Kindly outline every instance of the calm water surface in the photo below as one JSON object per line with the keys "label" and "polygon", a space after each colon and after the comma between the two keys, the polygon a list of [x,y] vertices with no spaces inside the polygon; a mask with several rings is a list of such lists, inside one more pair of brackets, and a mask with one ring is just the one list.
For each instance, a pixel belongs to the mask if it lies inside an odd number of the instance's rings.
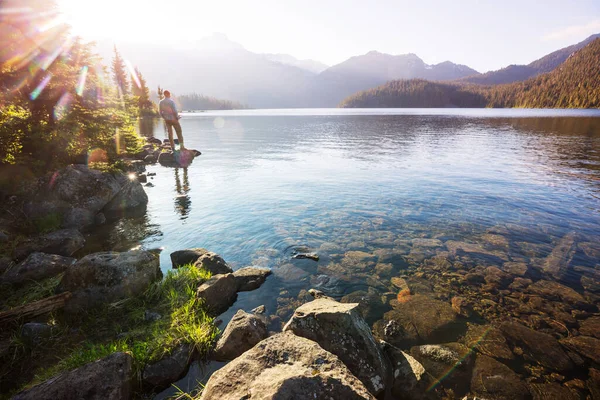
{"label": "calm water surface", "polygon": [[[390,282],[393,277],[428,276],[427,261],[437,256],[459,259],[468,267],[497,266],[502,269],[505,262],[522,262],[528,266],[526,277],[535,280],[546,276],[542,266],[566,235],[575,235],[575,250],[560,281],[580,292],[591,304],[600,305],[600,246],[600,111],[524,110],[252,110],[184,114],[181,122],[187,147],[203,151],[190,167],[176,169],[150,165],[152,187],[146,188],[150,200],[146,216],[123,219],[107,227],[93,247],[125,249],[141,244],[144,248],[162,248],[161,265],[164,272],[171,268],[169,253],[183,248],[204,247],[222,255],[235,269],[250,265],[269,267],[275,272],[258,291],[241,293],[238,302],[222,317],[226,322],[238,308],[248,310],[265,303],[274,330],[287,320],[296,306],[307,300],[304,290],[315,287],[336,298],[358,291],[394,298],[399,289]],[[320,262],[290,259],[294,251],[317,251]],[[357,267],[346,255],[355,250],[373,256]],[[501,317],[503,301],[491,313],[480,312],[481,322]],[[369,315],[369,323],[375,323],[390,306],[386,304]],[[480,258],[474,257],[464,243],[481,248]],[[451,291],[436,293],[432,295],[447,301],[455,294]],[[165,138],[161,127],[154,136]]]}

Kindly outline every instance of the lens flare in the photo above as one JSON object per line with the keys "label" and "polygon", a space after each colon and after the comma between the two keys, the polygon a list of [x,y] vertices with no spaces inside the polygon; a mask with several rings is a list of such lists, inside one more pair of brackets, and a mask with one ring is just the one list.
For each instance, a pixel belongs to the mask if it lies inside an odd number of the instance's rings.
{"label": "lens flare", "polygon": [[54,108],[54,116],[55,120],[59,121],[63,119],[67,115],[71,105],[72,97],[67,91],[61,97],[56,104]]}
{"label": "lens flare", "polygon": [[132,78],[132,80],[136,85],[139,88],[141,88],[141,84],[136,72],[131,63],[127,60],[124,60],[125,64]]}
{"label": "lens flare", "polygon": [[31,93],[30,95],[30,99],[33,100],[37,99],[42,92],[50,81],[52,77],[52,73],[48,73],[47,75],[40,83]]}
{"label": "lens flare", "polygon": [[79,76],[78,81],[76,88],[76,92],[78,96],[82,96],[85,87],[86,77],[87,79],[88,66],[83,66],[81,69]]}

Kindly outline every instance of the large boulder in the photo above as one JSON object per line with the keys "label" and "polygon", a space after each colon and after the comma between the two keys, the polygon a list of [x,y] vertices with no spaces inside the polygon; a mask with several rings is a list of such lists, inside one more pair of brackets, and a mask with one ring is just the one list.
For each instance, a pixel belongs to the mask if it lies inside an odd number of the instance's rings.
{"label": "large boulder", "polygon": [[235,278],[238,283],[238,291],[249,291],[254,290],[261,286],[265,281],[267,277],[271,274],[271,270],[268,268],[253,267],[251,266],[249,267],[241,268],[233,273]]}
{"label": "large boulder", "polygon": [[267,328],[263,320],[258,315],[247,313],[242,310],[238,310],[227,326],[215,347],[214,354],[214,359],[218,361],[228,361],[234,359],[257,344],[268,336]]}
{"label": "large boulder", "polygon": [[187,373],[193,355],[192,346],[185,344],[177,347],[170,353],[157,362],[147,365],[144,369],[142,375],[143,384],[149,389],[159,390],[167,387],[172,383],[177,381]]}
{"label": "large boulder", "polygon": [[227,310],[235,301],[237,297],[238,284],[232,272],[227,274],[219,274],[215,275],[201,285],[197,291],[197,297],[203,300],[205,305],[211,314],[216,315],[220,314]]}
{"label": "large boulder", "polygon": [[104,213],[112,214],[133,209],[141,209],[147,205],[148,201],[148,197],[143,188],[142,184],[136,180],[131,180],[123,180],[122,188],[120,190],[103,209]]}
{"label": "large boulder", "polygon": [[76,259],[53,254],[49,254],[36,252],[31,254],[23,261],[9,270],[6,274],[2,276],[2,281],[8,283],[18,285],[32,280],[35,281],[53,277],[63,272],[76,261]]}
{"label": "large boulder", "polygon": [[440,333],[449,331],[456,323],[456,314],[449,303],[434,299],[426,295],[418,294],[403,297],[394,304],[394,309],[384,314],[383,320],[375,322],[374,329],[379,338],[399,347],[420,343],[434,342]]}
{"label": "large boulder", "polygon": [[525,356],[530,360],[538,363],[548,368],[558,371],[567,371],[573,368],[574,364],[555,338],[548,334],[530,329],[516,322],[505,322],[500,325],[500,328],[505,337],[516,346],[522,347]]}
{"label": "large boulder", "polygon": [[86,240],[81,233],[75,229],[63,229],[28,239],[22,243],[16,248],[14,253],[15,259],[19,260],[23,259],[33,252],[37,252],[53,254],[69,257],[84,246]]}
{"label": "large boulder", "polygon": [[356,399],[375,399],[365,387],[336,356],[326,351],[315,342],[289,333],[281,333],[264,340],[213,374],[207,383],[201,395],[201,400],[237,400],[245,398],[268,399],[322,400],[339,399],[349,400]]}
{"label": "large boulder", "polygon": [[81,399],[92,400],[123,400],[130,399],[133,393],[134,378],[133,359],[128,353],[115,353],[105,358],[91,363],[71,371],[59,375],[14,396],[12,400],[54,400],[58,399],[73,400]]}
{"label": "large boulder", "polygon": [[431,377],[426,371],[422,364],[410,355],[387,343],[383,342],[384,351],[391,363],[393,379],[391,390],[392,395],[398,398],[412,400],[434,399],[435,397],[433,393],[426,391],[432,382]]}
{"label": "large boulder", "polygon": [[68,291],[72,292],[72,296],[64,310],[68,312],[78,312],[110,302],[141,294],[151,283],[162,276],[157,255],[148,251],[134,250],[127,252],[104,252],[91,254],[84,257],[67,269],[57,289],[58,293]]}
{"label": "large boulder", "polygon": [[380,348],[376,342],[368,326],[358,311],[359,305],[355,303],[347,304],[341,303],[325,298],[320,298],[298,307],[283,331],[289,331],[299,336],[315,341],[326,350],[338,356],[356,377],[362,381],[372,394],[376,396],[384,391],[388,370],[385,358]]}
{"label": "large boulder", "polygon": [[529,399],[529,392],[527,386],[516,373],[504,364],[482,354],[478,354],[476,358],[471,380],[471,392],[476,395],[484,399]]}
{"label": "large boulder", "polygon": [[195,157],[201,154],[198,150],[190,150],[186,149],[186,150],[172,152],[168,151],[161,152],[158,157],[158,161],[162,166],[171,167],[186,167],[190,165]]}
{"label": "large boulder", "polygon": [[193,264],[198,267],[205,269],[213,274],[225,274],[234,272],[227,264],[222,257],[215,253],[202,248],[193,248],[191,249],[179,250],[174,252],[170,255],[173,267],[174,268],[189,264]]}

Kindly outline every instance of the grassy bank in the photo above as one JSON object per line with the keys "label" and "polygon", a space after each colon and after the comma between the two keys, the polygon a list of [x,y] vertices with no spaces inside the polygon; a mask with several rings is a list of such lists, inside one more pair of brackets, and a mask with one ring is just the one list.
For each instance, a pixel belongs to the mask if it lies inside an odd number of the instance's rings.
{"label": "grassy bank", "polygon": [[[143,295],[107,305],[103,308],[88,314],[79,316],[77,320],[67,320],[60,315],[49,315],[46,322],[53,326],[52,335],[43,343],[36,346],[28,345],[20,335],[18,325],[13,326],[10,338],[10,349],[1,359],[0,381],[13,382],[8,392],[12,393],[30,387],[62,372],[68,371],[118,351],[129,352],[133,357],[138,379],[145,365],[157,361],[181,344],[192,344],[201,356],[211,348],[217,333],[217,329],[196,296],[196,288],[210,276],[210,272],[188,265],[169,272],[164,279],[151,285]],[[12,290],[8,297],[15,302],[34,287]],[[45,293],[58,283],[57,279],[43,283],[41,292]],[[149,318],[149,313],[160,314],[160,319]]]}

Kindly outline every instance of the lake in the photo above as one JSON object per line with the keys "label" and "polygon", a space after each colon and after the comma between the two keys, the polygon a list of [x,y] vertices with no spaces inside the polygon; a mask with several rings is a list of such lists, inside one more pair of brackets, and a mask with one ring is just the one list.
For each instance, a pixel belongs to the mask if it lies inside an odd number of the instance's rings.
{"label": "lake", "polygon": [[[401,307],[407,296],[426,296],[445,303],[464,315],[458,319],[477,325],[513,320],[558,339],[575,333],[600,306],[600,111],[582,110],[329,109],[325,110],[256,110],[184,113],[181,120],[186,146],[203,152],[188,168],[148,167],[153,187],[146,188],[150,200],[146,215],[121,219],[101,230],[88,249],[162,248],[161,265],[164,272],[171,268],[169,253],[181,249],[201,246],[219,254],[235,269],[250,265],[269,267],[274,273],[258,291],[240,293],[237,303],[221,317],[225,324],[237,309],[250,310],[264,303],[271,322],[270,330],[279,330],[297,306],[311,299],[305,291],[312,287],[343,301],[367,299],[363,314],[378,333],[386,323],[384,314]],[[529,368],[536,363],[523,356],[510,365],[525,378],[554,381],[551,368]],[[418,337],[401,345],[458,341],[465,335],[466,324],[462,331],[437,329],[436,335]],[[563,375],[563,381],[587,376],[588,361]],[[317,252],[320,261],[291,259],[296,252]],[[196,365],[184,385],[190,385],[203,374]],[[164,138],[162,127],[155,132],[155,137]],[[545,282],[560,282],[559,287],[545,286]],[[451,301],[458,296],[464,303]]]}

